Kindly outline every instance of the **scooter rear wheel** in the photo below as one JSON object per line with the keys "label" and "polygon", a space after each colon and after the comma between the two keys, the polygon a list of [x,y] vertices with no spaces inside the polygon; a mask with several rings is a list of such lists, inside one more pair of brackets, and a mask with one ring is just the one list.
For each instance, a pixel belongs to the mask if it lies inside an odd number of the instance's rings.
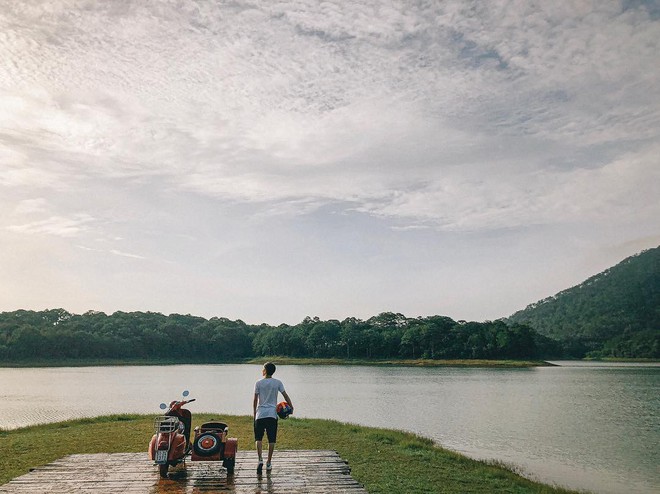
{"label": "scooter rear wheel", "polygon": [[166,462],[166,464],[160,464],[159,467],[159,473],[161,478],[167,478],[168,476],[168,470],[169,466]]}

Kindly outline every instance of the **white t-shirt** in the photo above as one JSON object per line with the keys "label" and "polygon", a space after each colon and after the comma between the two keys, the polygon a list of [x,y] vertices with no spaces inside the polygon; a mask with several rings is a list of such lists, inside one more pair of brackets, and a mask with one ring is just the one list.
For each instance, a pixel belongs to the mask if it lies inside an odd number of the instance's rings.
{"label": "white t-shirt", "polygon": [[268,417],[277,418],[276,408],[278,396],[278,392],[284,393],[285,389],[283,384],[280,380],[270,377],[272,378],[264,378],[256,382],[254,391],[255,395],[258,395],[258,404],[255,419],[268,418]]}

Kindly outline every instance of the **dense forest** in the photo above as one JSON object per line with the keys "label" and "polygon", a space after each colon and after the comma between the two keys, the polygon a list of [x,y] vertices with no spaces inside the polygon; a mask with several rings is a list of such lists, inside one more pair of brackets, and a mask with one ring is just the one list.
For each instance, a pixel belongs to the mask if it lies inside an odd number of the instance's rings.
{"label": "dense forest", "polygon": [[508,318],[509,322],[529,325],[541,334],[563,342],[564,346],[573,354],[585,353],[593,357],[617,357],[660,358],[660,246],[633,256],[571,288],[531,305]]}
{"label": "dense forest", "polygon": [[508,324],[502,321],[474,322],[457,321],[441,316],[407,318],[401,314],[383,313],[365,320],[350,318],[341,321],[307,317],[298,325],[249,325],[240,320],[234,321],[224,318],[206,319],[189,315],[166,315],[149,312],[116,312],[110,315],[91,311],[81,315],[72,314],[62,309],[40,311],[17,311],[0,313],[0,360],[7,362],[80,359],[165,359],[196,362],[236,361],[243,358],[273,355],[296,357],[386,358],[471,359],[526,359],[559,357],[562,350],[557,343],[520,324]]}

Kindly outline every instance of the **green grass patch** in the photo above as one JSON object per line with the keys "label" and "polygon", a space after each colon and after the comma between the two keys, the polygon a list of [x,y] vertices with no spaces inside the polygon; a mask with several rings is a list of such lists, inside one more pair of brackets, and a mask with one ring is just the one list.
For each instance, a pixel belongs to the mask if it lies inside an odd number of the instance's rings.
{"label": "green grass patch", "polygon": [[648,358],[634,358],[614,357],[610,357],[592,358],[588,357],[582,360],[593,362],[608,362],[631,363],[660,363],[660,360],[656,359]]}
{"label": "green grass patch", "polygon": [[[436,446],[431,440],[405,432],[365,427],[326,420],[292,418],[280,423],[277,448],[282,449],[334,449],[351,465],[353,478],[364,484],[369,493],[484,493],[521,493],[555,494],[572,492],[527,480],[501,465],[473,460]],[[152,433],[153,416],[127,415],[115,415],[0,431],[0,484],[28,472],[30,468],[48,463],[58,458],[74,453],[123,452],[145,452]],[[207,414],[194,415],[194,425],[215,418],[221,418],[229,424],[231,435],[239,438],[239,449],[254,449],[252,438],[252,418],[248,416],[215,416]]]}

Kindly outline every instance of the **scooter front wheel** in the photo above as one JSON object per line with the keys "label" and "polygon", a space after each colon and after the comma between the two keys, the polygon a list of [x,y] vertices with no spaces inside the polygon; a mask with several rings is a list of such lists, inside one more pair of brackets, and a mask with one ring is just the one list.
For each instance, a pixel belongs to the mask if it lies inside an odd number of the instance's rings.
{"label": "scooter front wheel", "polygon": [[165,463],[166,464],[160,464],[159,467],[159,473],[161,478],[167,478],[168,476],[168,472],[169,464]]}

